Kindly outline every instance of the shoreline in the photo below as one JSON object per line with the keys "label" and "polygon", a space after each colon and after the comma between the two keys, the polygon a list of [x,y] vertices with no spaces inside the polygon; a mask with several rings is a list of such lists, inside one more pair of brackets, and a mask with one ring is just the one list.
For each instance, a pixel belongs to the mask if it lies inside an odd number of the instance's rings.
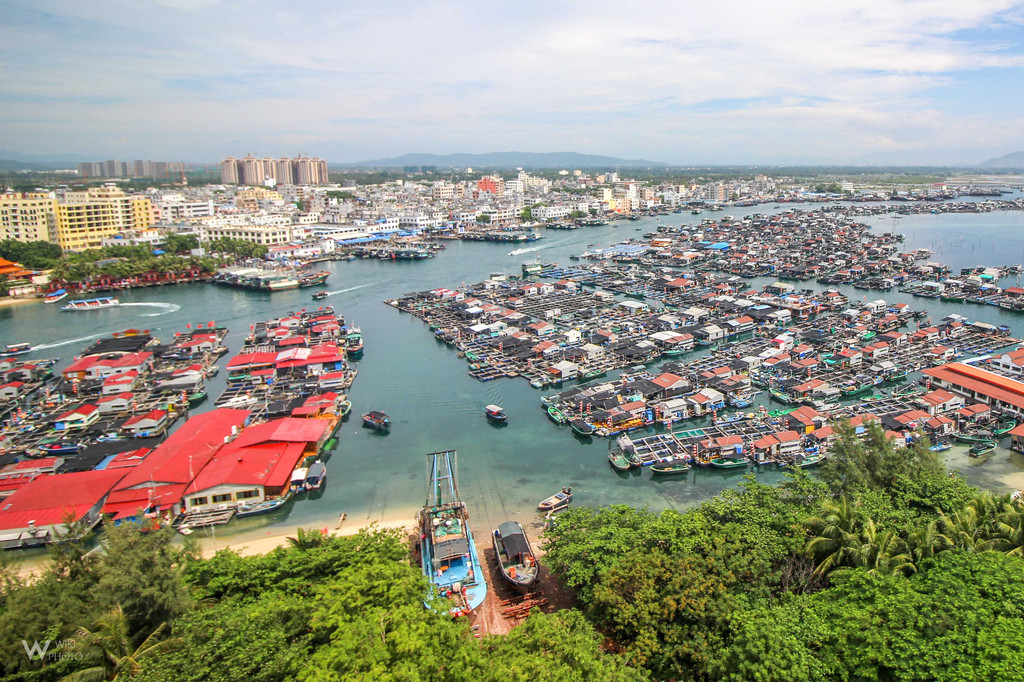
{"label": "shoreline", "polygon": [[0,298],[0,308],[13,307],[35,303],[41,303],[44,299],[35,297],[29,298],[22,298],[7,296]]}

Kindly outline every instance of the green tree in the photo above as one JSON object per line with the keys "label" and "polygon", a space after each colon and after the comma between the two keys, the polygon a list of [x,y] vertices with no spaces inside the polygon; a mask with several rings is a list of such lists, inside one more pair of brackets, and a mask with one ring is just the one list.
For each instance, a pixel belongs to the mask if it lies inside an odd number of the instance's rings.
{"label": "green tree", "polygon": [[77,671],[63,678],[66,682],[90,682],[94,680],[106,680],[125,679],[140,674],[147,662],[162,653],[172,650],[180,644],[179,640],[162,638],[167,623],[162,623],[139,643],[135,646],[128,619],[119,607],[99,618],[93,631],[81,626],[75,636],[76,650],[84,655],[84,660],[95,665]]}

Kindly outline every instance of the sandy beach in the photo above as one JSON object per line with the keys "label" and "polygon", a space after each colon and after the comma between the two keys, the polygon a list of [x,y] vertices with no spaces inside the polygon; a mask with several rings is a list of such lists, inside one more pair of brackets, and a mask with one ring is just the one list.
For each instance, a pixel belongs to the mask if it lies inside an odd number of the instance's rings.
{"label": "sandy beach", "polygon": [[36,303],[41,303],[43,299],[39,298],[18,298],[8,296],[4,297],[0,297],[0,308],[7,307],[11,307]]}

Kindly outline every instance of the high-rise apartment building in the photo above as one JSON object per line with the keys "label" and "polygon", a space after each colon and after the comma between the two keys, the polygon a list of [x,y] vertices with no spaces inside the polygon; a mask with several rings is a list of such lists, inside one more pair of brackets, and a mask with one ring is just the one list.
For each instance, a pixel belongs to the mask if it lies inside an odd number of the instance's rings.
{"label": "high-rise apartment building", "polygon": [[257,186],[279,184],[319,185],[328,183],[327,163],[319,158],[300,157],[275,159],[268,157],[260,159],[250,154],[240,160],[229,156],[221,162],[222,182],[226,184],[239,184]]}
{"label": "high-rise apartment building", "polygon": [[80,176],[86,178],[144,177],[168,178],[183,171],[185,167],[183,162],[172,162],[145,160],[137,160],[130,162],[108,160],[103,162],[82,162],[77,164],[77,171]]}

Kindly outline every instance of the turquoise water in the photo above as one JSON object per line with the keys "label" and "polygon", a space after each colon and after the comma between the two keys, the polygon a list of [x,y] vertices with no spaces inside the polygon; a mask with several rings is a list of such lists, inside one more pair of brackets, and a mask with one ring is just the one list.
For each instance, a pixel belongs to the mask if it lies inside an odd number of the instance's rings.
{"label": "turquoise water", "polygon": [[[458,450],[462,498],[469,504],[474,523],[489,529],[505,518],[536,521],[536,503],[564,485],[572,485],[576,503],[591,505],[622,503],[654,509],[685,508],[709,498],[742,479],[742,473],[695,469],[686,477],[652,481],[648,471],[619,475],[607,465],[607,440],[581,441],[568,428],[552,425],[539,405],[541,393],[519,378],[480,383],[466,375],[466,365],[451,348],[435,340],[425,324],[382,303],[405,292],[480,281],[493,272],[519,273],[522,262],[535,258],[567,264],[569,254],[583,252],[590,243],[604,246],[654,230],[660,224],[678,224],[715,216],[771,211],[771,206],[700,215],[676,214],[572,231],[542,231],[546,238],[526,247],[537,250],[510,257],[514,245],[452,241],[436,258],[418,262],[363,260],[325,264],[332,271],[327,302],[361,327],[367,348],[350,395],[354,407],[328,463],[328,484],[319,499],[299,500],[275,516],[246,518],[216,531],[218,536],[273,531],[276,525],[333,525],[342,512],[352,523],[411,516],[426,498],[426,452],[453,448]],[[148,328],[164,340],[186,326],[214,321],[231,329],[226,343],[236,353],[253,322],[314,305],[307,289],[268,294],[197,284],[122,292],[122,308],[82,313],[63,313],[58,306],[38,304],[0,308],[0,345],[26,341],[43,347],[28,357],[62,357],[62,367],[94,337],[130,327]],[[940,251],[934,259],[960,266],[1024,263],[1024,215],[1016,213],[917,215],[897,221],[897,230],[907,235],[907,248],[927,247]],[[990,306],[943,303],[890,292],[864,292],[848,287],[847,295],[909,302],[915,308],[927,307],[935,320],[952,312],[995,324],[1008,324],[1018,337],[1024,333],[1024,316]],[[982,464],[950,451],[949,463],[976,484],[999,489],[1024,487],[1024,460],[1003,451]],[[390,414],[394,426],[386,436],[362,428],[358,415],[375,408]],[[484,418],[483,407],[493,402],[504,407],[509,417],[507,426],[495,426]],[[780,479],[781,472],[767,469],[756,474],[768,483]],[[890,229],[892,219],[877,217],[868,220],[881,231]],[[224,372],[211,382],[211,395],[216,396],[224,386]],[[209,400],[199,410],[212,408]]]}

